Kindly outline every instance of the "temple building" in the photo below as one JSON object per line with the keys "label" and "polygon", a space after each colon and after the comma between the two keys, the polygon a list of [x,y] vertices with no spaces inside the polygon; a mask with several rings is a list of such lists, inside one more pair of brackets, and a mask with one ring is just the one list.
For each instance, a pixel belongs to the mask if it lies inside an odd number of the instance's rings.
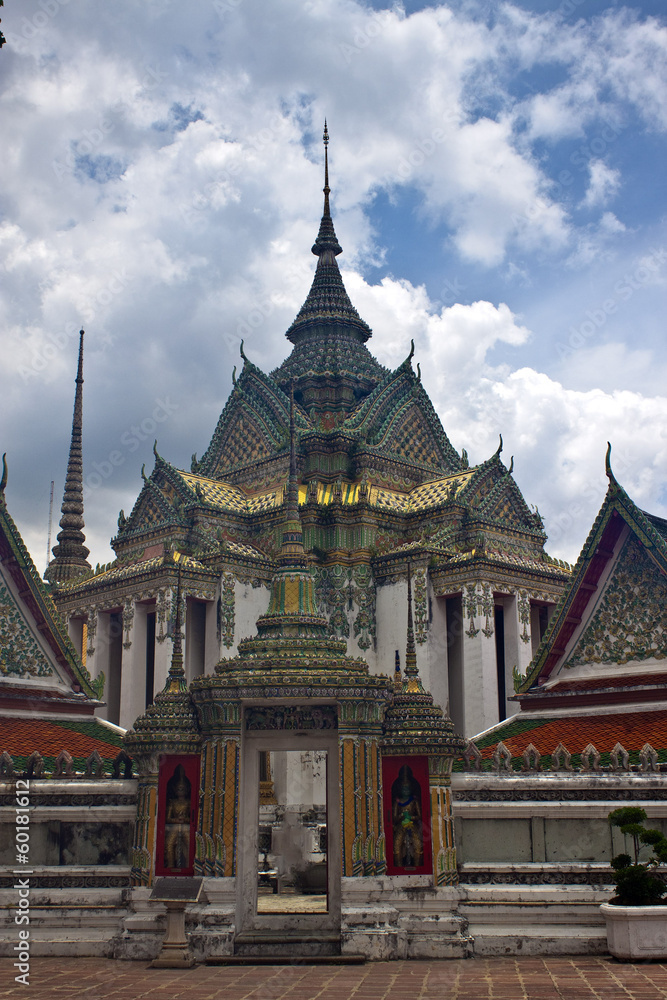
{"label": "temple building", "polygon": [[290,393],[294,393],[298,503],[308,564],[314,579],[316,605],[334,635],[365,660],[372,674],[391,672],[396,650],[402,649],[408,563],[413,572],[416,654],[420,674],[438,704],[446,706],[458,732],[471,736],[512,714],[513,677],[525,674],[568,576],[568,566],[547,556],[542,518],[527,506],[499,449],[483,463],[470,467],[466,452],[454,450],[412,364],[414,349],[406,345],[406,360],[392,372],[381,365],[366,347],[372,333],[349,300],[336,259],[341,252],[330,213],[326,134],[324,212],[312,251],[318,260],[312,287],[286,335],[293,350],[278,368],[267,375],[241,351],[243,366],[205,452],[187,471],[178,469],[155,450],[155,464],[128,516],[121,511],[113,544],[116,561],[96,573],[87,569],[83,532],[81,474],[74,428],[63,510],[62,531],[47,575],[56,587],[55,598],[89,673],[102,684],[106,718],[128,729],[166,683],[178,568],[185,600],[184,666],[187,682],[209,675],[222,656],[234,656],[269,604],[271,582],[281,544],[281,525],[287,499]]}
{"label": "temple building", "polygon": [[[611,896],[609,860],[625,846],[606,815],[621,802],[642,801],[654,825],[666,828],[667,710],[665,692],[667,522],[639,510],[615,479],[607,453],[609,490],[574,569],[548,557],[541,518],[526,505],[500,450],[475,467],[449,442],[409,356],[394,372],[381,367],[366,347],[371,331],[349,301],[336,260],[341,251],[330,216],[326,127],[324,210],[313,252],[318,259],[312,288],[287,334],[293,351],[273,373],[266,374],[246,358],[208,448],[185,472],[158,454],[130,515],[120,513],[112,565],[91,570],[84,535],[82,475],[83,332],[80,339],[71,444],[58,541],[47,574],[62,622],[5,507],[6,465],[0,487],[0,756],[0,800],[12,817],[0,826],[0,859],[10,866],[16,850],[14,818],[19,782],[31,791],[30,876],[38,918],[31,929],[31,953],[103,955],[169,962],[392,958],[605,952],[607,942],[598,904]],[[14,875],[0,873],[0,904],[6,912],[0,954],[13,954]],[[164,944],[165,906],[181,905],[182,936]],[[166,881],[181,901],[159,895]]]}

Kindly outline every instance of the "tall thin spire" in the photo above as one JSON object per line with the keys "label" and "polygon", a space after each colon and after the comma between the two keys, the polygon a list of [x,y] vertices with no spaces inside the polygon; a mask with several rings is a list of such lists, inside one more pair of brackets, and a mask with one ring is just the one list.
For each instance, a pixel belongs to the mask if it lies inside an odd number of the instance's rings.
{"label": "tall thin spire", "polygon": [[179,563],[177,581],[176,604],[171,663],[164,692],[175,693],[188,691],[185,677],[184,660],[182,649],[181,616],[181,567]]}
{"label": "tall thin spire", "polygon": [[414,754],[420,752],[431,754],[435,752],[447,754],[461,752],[466,741],[454,734],[453,724],[440,707],[434,703],[433,696],[424,687],[417,668],[412,606],[411,565],[408,561],[408,596],[406,658],[405,667],[402,678],[397,661],[394,677],[394,695],[392,704],[386,711],[383,727],[382,745],[394,753]]}
{"label": "tall thin spire", "polygon": [[321,262],[327,264],[333,264],[336,256],[342,253],[342,248],[338,242],[331,217],[329,196],[330,192],[328,166],[328,153],[329,135],[326,120],[325,121],[323,139],[325,160],[324,199],[324,207],[318,236],[312,248],[312,253],[320,258]]}
{"label": "tall thin spire", "polygon": [[329,137],[326,118],[325,118],[323,137],[323,141],[325,153],[325,182],[323,192],[325,197],[324,200],[324,216],[330,216],[329,196],[330,192],[328,170],[328,151]]}
{"label": "tall thin spire", "polygon": [[61,530],[57,537],[58,544],[52,550],[54,556],[45,573],[46,579],[55,584],[65,583],[75,579],[92,568],[87,561],[89,550],[85,545],[84,525],[82,443],[83,342],[84,334],[83,328],[80,332],[78,363],[70,448],[60,521]]}
{"label": "tall thin spire", "polygon": [[423,691],[418,672],[416,656],[416,652],[413,621],[412,602],[411,569],[411,565],[408,561],[408,594],[407,599],[408,603],[407,614],[407,638],[406,645],[405,676],[407,683],[407,692],[419,692]]}
{"label": "tall thin spire", "polygon": [[276,560],[278,568],[272,579],[271,594],[267,612],[258,619],[257,624],[259,635],[276,634],[324,635],[328,633],[327,620],[318,612],[313,581],[303,543],[303,532],[298,504],[299,494],[297,475],[294,387],[291,383],[290,388],[290,457],[289,474],[285,494],[285,508],[280,549]]}

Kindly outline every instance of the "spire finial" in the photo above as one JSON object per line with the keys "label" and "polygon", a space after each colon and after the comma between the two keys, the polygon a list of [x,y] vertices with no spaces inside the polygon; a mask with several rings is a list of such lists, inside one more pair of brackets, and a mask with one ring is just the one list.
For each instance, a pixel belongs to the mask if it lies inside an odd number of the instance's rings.
{"label": "spire finial", "polygon": [[324,216],[329,218],[330,212],[329,197],[330,193],[328,169],[328,152],[329,136],[326,118],[324,124],[323,140],[325,155],[325,179],[323,191],[325,196],[324,203]]}
{"label": "spire finial", "polygon": [[326,120],[325,119],[323,139],[325,157],[324,198],[324,208],[318,236],[312,248],[312,253],[328,264],[334,263],[334,258],[342,252],[342,248],[338,242],[331,217],[329,196],[330,194],[328,164],[328,154],[329,134]]}
{"label": "spire finial", "polygon": [[402,689],[402,682],[400,662],[400,653],[398,649],[395,652],[394,677],[394,693],[400,693]]}
{"label": "spire finial", "polygon": [[61,513],[60,526],[62,530],[57,537],[58,544],[52,549],[54,558],[46,569],[45,577],[52,583],[62,583],[75,579],[91,568],[87,560],[89,550],[85,545],[83,510],[82,421],[83,351],[84,330],[81,328],[79,347],[74,408],[69,457]]}

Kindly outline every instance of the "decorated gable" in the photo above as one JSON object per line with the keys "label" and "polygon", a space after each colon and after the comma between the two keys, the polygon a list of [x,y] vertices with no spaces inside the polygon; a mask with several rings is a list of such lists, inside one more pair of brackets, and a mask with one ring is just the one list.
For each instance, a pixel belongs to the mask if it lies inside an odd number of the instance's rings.
{"label": "decorated gable", "polygon": [[[243,370],[222,413],[208,449],[200,461],[193,460],[192,472],[212,479],[223,478],[227,471],[261,461],[286,450],[288,441],[289,413],[289,398],[268,375],[246,360]],[[297,407],[296,420],[297,427],[301,429],[310,426],[307,417]]]}
{"label": "decorated gable", "polygon": [[274,438],[268,433],[265,425],[263,426],[257,414],[248,406],[243,404],[230,419],[224,433],[221,437],[218,462],[208,475],[215,479],[223,470],[230,469],[268,458],[279,449],[280,439]]}
{"label": "decorated gable", "polygon": [[0,674],[4,677],[45,677],[54,675],[54,667],[44,648],[40,642],[23,603],[18,596],[12,583],[5,575],[0,565]]}
{"label": "decorated gable", "polygon": [[0,702],[8,701],[14,704],[19,696],[41,696],[48,700],[58,699],[81,703],[82,709],[92,713],[97,703],[93,700],[99,692],[99,685],[93,685],[87,672],[81,663],[46,587],[39,576],[17,528],[7,510],[4,494],[6,471],[5,465],[0,486]]}
{"label": "decorated gable", "polygon": [[394,456],[417,466],[424,466],[450,473],[461,470],[461,459],[449,441],[426,393],[409,365],[409,359],[398,369],[389,375],[347,421],[345,426],[366,438],[368,444],[384,454]]}
{"label": "decorated gable", "polygon": [[615,480],[610,468],[608,451],[606,464],[610,485],[603,504],[572,573],[571,582],[556,609],[519,692],[522,702],[582,689],[601,691],[600,684],[609,688],[620,684],[650,688],[659,672],[664,672],[667,655],[667,542],[665,536],[666,523],[640,510]]}
{"label": "decorated gable", "polygon": [[131,534],[138,535],[144,532],[151,532],[161,528],[179,523],[182,519],[181,500],[170,483],[156,481],[155,471],[146,482],[128,519],[124,519],[122,512],[119,521],[119,537],[126,537]]}
{"label": "decorated gable", "polygon": [[494,521],[526,531],[535,531],[537,527],[541,527],[534,513],[530,511],[515,481],[509,472],[501,467],[494,484],[492,476],[484,479],[475,493],[475,504],[481,517],[486,520]]}
{"label": "decorated gable", "polygon": [[635,664],[645,666],[652,661],[663,661],[667,655],[667,579],[647,553],[642,543],[633,532],[629,532],[598,604],[590,621],[565,663],[566,668],[578,667],[588,664],[631,666]]}

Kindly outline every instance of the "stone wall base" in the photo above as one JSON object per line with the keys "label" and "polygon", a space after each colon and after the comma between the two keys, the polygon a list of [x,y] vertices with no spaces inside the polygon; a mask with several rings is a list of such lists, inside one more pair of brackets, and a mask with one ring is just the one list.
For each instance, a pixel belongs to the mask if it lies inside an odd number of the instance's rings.
{"label": "stone wall base", "polygon": [[602,954],[608,952],[605,924],[600,912],[600,903],[608,899],[612,892],[597,886],[537,884],[527,885],[464,885],[460,887],[462,895],[459,911],[468,921],[469,932],[474,940],[474,956],[523,955],[562,955]]}
{"label": "stone wall base", "polygon": [[[428,876],[407,877],[345,878],[341,880],[342,910],[340,940],[341,954],[363,954],[368,960],[439,959],[502,955],[602,954],[607,951],[606,931],[599,905],[611,896],[611,890],[600,885],[597,870],[587,871],[591,884],[539,883],[539,866],[530,865],[503,871],[464,866],[473,882],[454,887],[433,887]],[[104,888],[89,886],[83,878],[79,886],[63,887],[61,873],[58,887],[36,886],[30,890],[30,954],[37,956],[100,956],[149,962],[159,954],[165,934],[165,912],[163,904],[149,903],[150,888]],[[186,910],[186,929],[195,961],[233,955],[236,930],[235,878],[205,879],[202,902]],[[18,940],[19,925],[14,924],[18,894],[12,889],[0,889],[1,924],[0,955],[10,957]],[[563,879],[576,877],[571,871],[562,872]],[[554,878],[550,867],[544,878]],[[66,878],[76,880],[73,871]]]}

